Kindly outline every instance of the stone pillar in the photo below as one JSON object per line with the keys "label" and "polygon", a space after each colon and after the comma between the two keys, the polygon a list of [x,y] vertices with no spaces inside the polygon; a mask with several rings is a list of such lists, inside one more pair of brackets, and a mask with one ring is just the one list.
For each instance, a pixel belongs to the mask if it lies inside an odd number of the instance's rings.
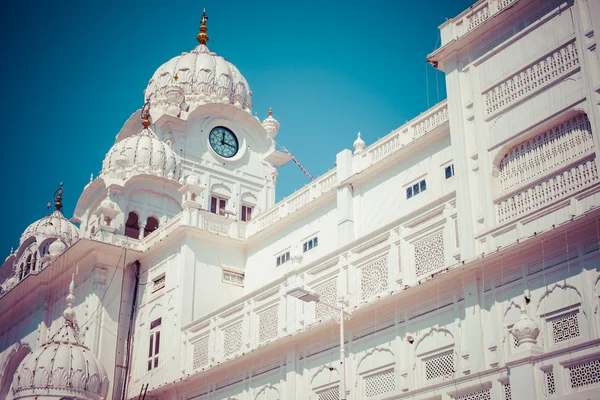
{"label": "stone pillar", "polygon": [[140,221],[139,224],[139,240],[142,240],[144,237],[144,231],[146,224],[146,222],[144,221]]}
{"label": "stone pillar", "polygon": [[[338,187],[337,192],[338,231],[338,248],[353,241],[354,239],[354,209],[353,205],[354,199],[353,192],[353,188],[351,184],[346,184]],[[345,150],[337,154],[336,158],[337,170],[337,182],[339,183],[344,181],[352,175],[352,152],[349,150]]]}

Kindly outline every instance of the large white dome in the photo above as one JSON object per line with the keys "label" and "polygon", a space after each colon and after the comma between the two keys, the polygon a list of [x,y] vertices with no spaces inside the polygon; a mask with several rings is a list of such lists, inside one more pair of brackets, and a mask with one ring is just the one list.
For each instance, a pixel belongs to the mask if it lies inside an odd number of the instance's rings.
{"label": "large white dome", "polygon": [[136,135],[126,138],[116,143],[109,151],[103,163],[102,174],[107,175],[115,174],[122,179],[126,179],[133,175],[140,174],[140,173],[166,177],[172,179],[179,180],[180,170],[179,159],[175,152],[170,146],[159,139],[150,128],[144,128],[141,132]]}
{"label": "large white dome", "polygon": [[158,68],[149,82],[145,92],[146,101],[150,101],[152,117],[158,118],[157,111],[168,105],[167,91],[174,85],[180,86],[183,90],[185,101],[192,109],[202,104],[211,103],[222,103],[231,104],[251,112],[252,104],[252,93],[246,80],[235,66],[223,58],[210,51],[205,44],[200,44],[192,51],[173,58]]}
{"label": "large white dome", "polygon": [[29,225],[21,236],[20,245],[21,245],[29,238],[33,236],[39,239],[38,242],[40,242],[46,238],[56,238],[62,240],[66,245],[71,245],[79,239],[79,235],[78,228],[66,219],[63,215],[61,211],[57,210],[51,214]]}

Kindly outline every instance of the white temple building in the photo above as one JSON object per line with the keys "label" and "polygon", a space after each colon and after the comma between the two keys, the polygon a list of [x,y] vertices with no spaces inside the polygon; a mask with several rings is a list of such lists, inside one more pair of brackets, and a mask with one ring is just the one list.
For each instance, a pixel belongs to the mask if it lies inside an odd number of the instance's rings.
{"label": "white temple building", "polygon": [[272,113],[262,122],[252,115],[252,91],[237,67],[209,50],[206,13],[202,19],[197,47],[166,62],[154,73],[145,91],[145,105],[126,121],[102,164],[102,173],[85,186],[70,221],[62,213],[62,186],[55,194],[55,212],[29,226],[0,269],[0,399],[168,399],[177,400],[372,399],[485,400],[600,399],[600,185],[596,153],[600,146],[600,68],[595,30],[600,28],[600,0],[481,0],[440,26],[442,46],[426,57],[429,63],[445,73],[448,98],[372,144],[357,137],[352,148],[336,154],[336,167],[276,204],[277,168],[290,161],[291,155],[275,150],[280,125]]}

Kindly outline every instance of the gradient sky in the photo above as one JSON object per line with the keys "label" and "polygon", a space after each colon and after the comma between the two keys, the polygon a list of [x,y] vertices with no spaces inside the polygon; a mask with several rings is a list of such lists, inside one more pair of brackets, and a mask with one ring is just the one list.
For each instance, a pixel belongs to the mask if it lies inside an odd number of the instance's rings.
{"label": "gradient sky", "polygon": [[[271,105],[281,126],[277,140],[288,148],[316,178],[334,166],[336,153],[351,146],[359,130],[368,145],[445,98],[444,76],[426,64],[425,56],[439,46],[439,25],[470,6],[474,0],[384,1],[242,1],[169,2],[152,0],[138,1],[73,1],[12,2],[0,15],[2,53],[1,72],[5,79],[5,90],[1,100],[3,148],[0,164],[4,184],[0,204],[5,216],[0,236],[0,257],[17,247],[20,236],[28,224],[47,214],[46,206],[60,181],[65,182],[64,214],[70,219],[78,198],[92,173],[98,174],[104,157],[127,118],[143,105],[143,91],[156,68],[174,56],[194,48],[203,6],[208,9],[209,48],[236,65],[248,81],[253,92],[254,110],[264,120]],[[308,180],[292,162],[281,169],[277,189],[277,199],[285,197],[304,186]]]}

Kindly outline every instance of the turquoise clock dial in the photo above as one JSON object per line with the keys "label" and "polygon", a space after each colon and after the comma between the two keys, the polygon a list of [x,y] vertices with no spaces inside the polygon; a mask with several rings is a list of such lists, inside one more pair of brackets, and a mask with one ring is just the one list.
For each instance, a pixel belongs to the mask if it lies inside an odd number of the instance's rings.
{"label": "turquoise clock dial", "polygon": [[211,130],[209,137],[209,142],[213,150],[220,156],[226,158],[230,158],[236,155],[239,149],[239,143],[237,138],[233,132],[227,128],[223,127],[216,127]]}

